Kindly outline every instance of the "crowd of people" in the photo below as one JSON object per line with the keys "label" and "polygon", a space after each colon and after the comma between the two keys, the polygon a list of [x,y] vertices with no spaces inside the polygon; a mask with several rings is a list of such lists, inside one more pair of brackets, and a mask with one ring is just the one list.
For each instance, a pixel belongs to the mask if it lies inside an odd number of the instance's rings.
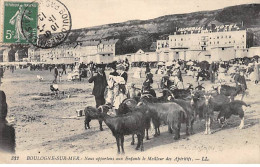
{"label": "crowd of people", "polygon": [[[70,68],[71,72],[78,71],[79,75],[83,76],[85,71],[88,71],[87,76],[89,83],[94,83],[92,94],[94,95],[97,109],[100,105],[107,104],[114,106],[115,115],[116,114],[120,104],[127,98],[132,98],[141,94],[149,94],[156,97],[156,94],[152,86],[154,82],[153,76],[155,75],[151,72],[151,67],[149,63],[146,63],[145,68],[145,77],[143,81],[142,88],[137,93],[135,92],[136,88],[133,82],[129,88],[127,85],[129,79],[128,72],[131,66],[129,61],[127,60],[112,63],[108,66],[103,64],[96,64],[92,62],[88,64],[80,63],[68,65],[63,64],[59,65],[51,65],[46,67],[54,74],[53,83],[57,83],[58,77],[60,78],[63,75],[67,75],[68,73],[67,69]],[[247,61],[239,59],[237,60],[233,60],[226,62],[222,61],[203,64],[200,63],[202,62],[192,61],[175,60],[170,64],[165,63],[158,66],[155,74],[165,74],[162,78],[163,83],[161,84],[161,88],[166,88],[171,89],[173,85],[175,89],[184,89],[183,80],[183,74],[188,75],[190,72],[197,81],[203,78],[204,74],[200,75],[200,73],[207,73],[208,77],[205,77],[212,83],[216,83],[216,79],[220,82],[225,82],[227,74],[229,74],[237,86],[241,86],[243,90],[247,89],[247,81],[249,78],[256,84],[258,84],[259,78],[259,67],[258,60],[252,59]],[[0,149],[4,147],[3,145],[10,145],[9,151],[14,153],[14,129],[6,122],[7,108],[5,93],[0,91],[1,100],[0,109],[0,141],[1,145]],[[142,66],[140,65],[135,68],[133,78],[141,78],[142,70]],[[0,86],[1,84],[1,78],[3,78],[5,69],[1,65],[0,70]],[[40,69],[47,66],[32,66],[30,70]],[[105,70],[109,68],[112,70],[107,76]],[[11,134],[6,134],[8,133],[4,130],[7,129]],[[13,72],[14,67],[9,69]],[[7,144],[8,139],[11,143]]]}

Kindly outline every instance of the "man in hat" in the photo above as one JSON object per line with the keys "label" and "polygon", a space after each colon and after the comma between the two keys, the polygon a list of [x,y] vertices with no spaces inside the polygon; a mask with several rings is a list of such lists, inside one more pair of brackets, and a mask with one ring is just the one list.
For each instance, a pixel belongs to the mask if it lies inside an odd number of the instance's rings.
{"label": "man in hat", "polygon": [[[5,91],[0,90],[0,152],[13,153],[15,153],[15,128],[14,130],[13,126],[9,125],[6,119],[7,114],[8,110],[6,100],[6,96],[4,92]],[[1,82],[0,84],[1,86]]]}
{"label": "man in hat", "polygon": [[105,104],[105,100],[104,95],[105,90],[108,84],[107,85],[107,81],[105,73],[103,70],[102,66],[98,65],[96,65],[96,70],[97,72],[92,75],[94,76],[90,77],[89,82],[90,83],[94,82],[94,87],[92,93],[95,97],[96,105],[96,107],[100,107],[98,106]]}

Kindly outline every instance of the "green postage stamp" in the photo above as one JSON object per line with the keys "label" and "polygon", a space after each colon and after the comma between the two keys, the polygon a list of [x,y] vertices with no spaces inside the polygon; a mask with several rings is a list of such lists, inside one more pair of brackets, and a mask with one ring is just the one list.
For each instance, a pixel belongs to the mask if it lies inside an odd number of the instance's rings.
{"label": "green postage stamp", "polygon": [[2,39],[3,43],[29,43],[29,41],[34,43],[37,42],[37,32],[38,10],[38,3],[34,2],[21,2],[9,1],[5,1],[3,5],[4,6],[3,13],[3,25]]}

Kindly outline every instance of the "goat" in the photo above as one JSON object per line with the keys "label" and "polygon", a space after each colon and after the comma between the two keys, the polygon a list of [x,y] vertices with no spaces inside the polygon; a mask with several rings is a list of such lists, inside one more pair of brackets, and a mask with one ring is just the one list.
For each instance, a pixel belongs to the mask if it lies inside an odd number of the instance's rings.
{"label": "goat", "polygon": [[208,93],[204,93],[201,91],[197,91],[199,92],[192,93],[191,104],[195,109],[196,116],[199,115],[199,118],[205,118],[206,122],[206,125],[205,134],[211,134],[211,133],[210,129],[213,118],[214,111],[220,111],[222,107],[224,104],[228,104],[230,101],[231,100],[227,97],[223,95],[219,95],[212,96],[212,95]]}
{"label": "goat", "polygon": [[241,85],[236,86],[238,87],[234,87],[227,85],[219,85],[218,89],[218,93],[221,94],[222,94],[226,96],[230,96],[232,101],[234,101],[235,96],[239,95],[237,94],[242,94],[242,96],[241,100],[243,100],[245,94],[245,90],[243,89]]}
{"label": "goat", "polygon": [[217,118],[218,122],[222,125],[223,128],[225,121],[226,123],[226,119],[228,119],[232,116],[230,115],[239,115],[241,122],[239,127],[241,130],[244,126],[244,111],[242,106],[250,107],[249,106],[251,105],[247,105],[245,102],[238,100],[236,100],[222,106]]}
{"label": "goat", "polygon": [[150,111],[151,116],[154,121],[153,122],[155,126],[155,132],[158,136],[160,133],[159,127],[160,125],[160,121],[164,121],[167,125],[168,123],[168,128],[170,132],[175,131],[175,134],[174,139],[176,140],[180,138],[180,132],[181,124],[181,120],[183,120],[183,117],[187,117],[186,113],[183,108],[179,105],[175,103],[145,103],[142,101],[140,102],[139,102],[137,106],[144,106],[145,111]]}
{"label": "goat", "polygon": [[[143,96],[142,95],[141,100],[145,100],[146,102],[153,103],[161,103],[174,102],[178,104],[185,110],[187,117],[185,117],[182,121],[182,123],[186,123],[186,135],[193,134],[193,124],[195,120],[195,111],[189,101],[186,101],[182,99],[175,99],[173,95],[170,90],[167,89],[163,91],[163,96],[161,97],[156,98],[147,96]],[[155,136],[159,135],[160,134],[156,134]],[[189,130],[189,126],[190,128],[190,133]]]}
{"label": "goat", "polygon": [[[119,106],[119,108],[117,112],[117,114],[118,116],[133,112],[134,112],[137,104],[137,101],[134,99],[125,99]],[[146,139],[149,140],[149,136],[148,131],[150,128],[151,117],[147,116],[145,120],[145,125],[146,135]],[[133,134],[132,139],[131,145],[134,145],[135,139],[134,141],[134,136]]]}
{"label": "goat", "polygon": [[104,113],[105,112],[107,112],[111,107],[107,105],[103,105],[101,108],[101,106],[97,108],[91,106],[87,106],[84,110],[85,116],[85,122],[84,120],[85,129],[90,129],[90,127],[89,122],[93,119],[98,119],[100,127],[100,131],[103,131],[102,123],[102,119],[101,119],[98,117],[99,115],[93,113],[96,113],[97,111],[102,109],[103,110],[105,109]]}
{"label": "goat", "polygon": [[[137,150],[141,147],[141,151],[144,151],[143,142],[144,135],[145,131],[145,122],[146,116],[149,112],[150,111],[143,110],[142,107],[141,107],[133,109],[136,111],[119,116],[112,117],[108,115],[104,112],[100,112],[97,110],[95,110],[94,116],[99,118],[103,121],[104,121],[111,131],[113,135],[116,139],[118,151],[118,154],[120,154],[120,143],[121,145],[122,152],[124,155],[124,136],[127,135],[132,135],[136,134],[138,138],[138,143],[136,147],[136,151]],[[102,105],[101,108],[103,107]]]}

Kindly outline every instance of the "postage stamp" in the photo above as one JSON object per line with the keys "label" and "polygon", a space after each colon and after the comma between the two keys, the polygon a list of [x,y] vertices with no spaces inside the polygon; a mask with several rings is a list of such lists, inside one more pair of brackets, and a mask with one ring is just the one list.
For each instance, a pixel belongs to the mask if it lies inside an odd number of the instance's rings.
{"label": "postage stamp", "polygon": [[38,4],[34,2],[35,3],[23,2],[4,2],[4,21],[3,38],[3,42],[6,43],[28,43],[26,36],[31,38],[29,39],[36,39],[37,35],[37,22],[38,8]]}
{"label": "postage stamp", "polygon": [[71,16],[69,11],[65,5],[61,2],[57,0],[36,0],[34,1],[23,1],[19,2],[13,1],[5,1],[3,2],[2,25],[3,29],[1,33],[2,35],[2,42],[9,44],[31,44],[37,47],[42,48],[52,48],[59,45],[64,41],[65,41],[71,29]]}

